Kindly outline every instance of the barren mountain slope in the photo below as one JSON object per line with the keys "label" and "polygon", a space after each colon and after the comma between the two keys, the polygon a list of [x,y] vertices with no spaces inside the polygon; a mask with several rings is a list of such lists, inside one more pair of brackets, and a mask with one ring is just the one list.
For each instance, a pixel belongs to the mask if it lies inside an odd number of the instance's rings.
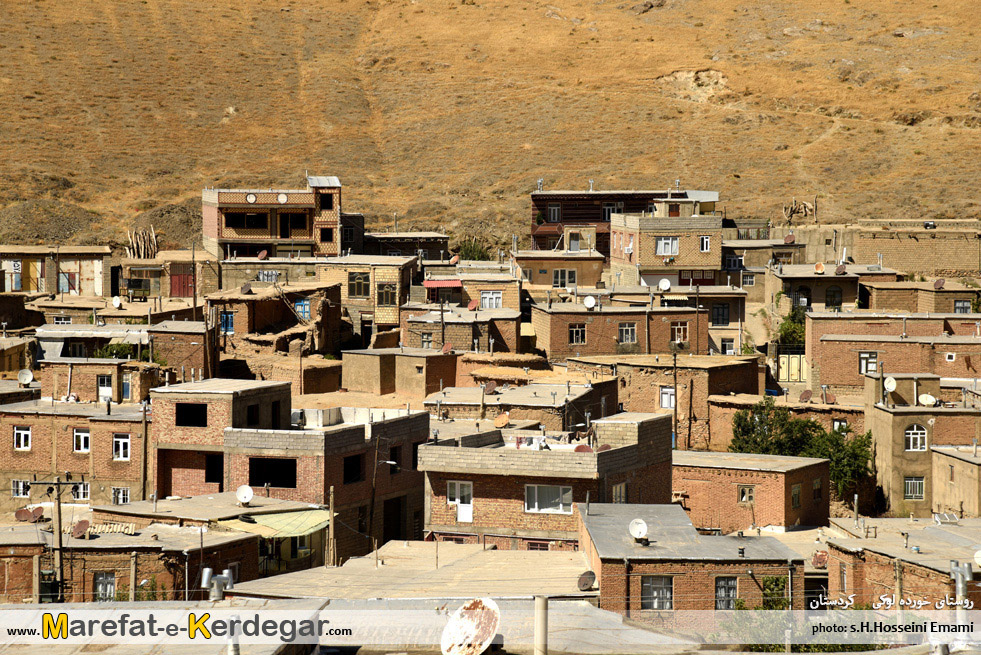
{"label": "barren mountain slope", "polygon": [[[137,0],[133,2],[37,0],[0,4],[0,208],[3,234],[18,232],[8,223],[48,214],[33,208],[37,199],[54,199],[96,212],[90,224],[72,234],[74,240],[104,239],[123,230],[138,213],[187,200],[209,185],[300,185],[305,170],[339,175],[345,184],[345,209],[365,211],[374,225],[386,225],[397,211],[406,224],[441,226],[457,236],[479,232],[494,240],[528,232],[528,193],[542,176],[547,188],[584,188],[591,177],[599,188],[665,187],[680,177],[684,186],[721,190],[729,213],[777,218],[785,201],[818,195],[823,222],[892,217],[979,216],[975,193],[981,132],[981,29],[974,26],[975,3],[875,0],[739,3],[728,0],[552,0],[552,4],[495,0],[292,1],[228,0]],[[55,219],[23,233],[25,242],[68,235]],[[176,213],[164,210],[150,215],[163,220]]]}

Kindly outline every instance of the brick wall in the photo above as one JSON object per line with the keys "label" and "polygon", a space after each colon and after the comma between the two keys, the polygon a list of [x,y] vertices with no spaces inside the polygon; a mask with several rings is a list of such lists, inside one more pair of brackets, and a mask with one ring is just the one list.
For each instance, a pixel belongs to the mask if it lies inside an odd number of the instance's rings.
{"label": "brick wall", "polygon": [[[778,401],[782,406],[786,406],[793,417],[817,421],[826,430],[832,430],[835,420],[845,420],[853,434],[864,434],[866,430],[865,423],[865,410],[863,406],[794,404],[784,405]],[[732,421],[736,412],[751,409],[757,400],[762,401],[762,396],[753,401],[733,400],[726,396],[719,395],[708,398],[709,422],[711,429],[711,450],[728,451],[732,438]]]}
{"label": "brick wall", "polygon": [[4,588],[0,595],[0,602],[8,604],[40,602],[39,598],[35,596],[34,572],[36,567],[40,571],[40,561],[44,548],[39,545],[6,546],[3,553],[0,557],[0,572],[5,582]]}

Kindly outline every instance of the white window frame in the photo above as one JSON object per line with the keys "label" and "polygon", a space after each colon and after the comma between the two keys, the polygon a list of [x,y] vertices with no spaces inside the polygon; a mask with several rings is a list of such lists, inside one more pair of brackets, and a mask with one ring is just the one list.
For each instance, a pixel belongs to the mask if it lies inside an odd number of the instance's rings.
{"label": "white window frame", "polygon": [[744,273],[742,280],[742,286],[745,287],[755,286],[755,281],[756,277],[755,273]]}
{"label": "white window frame", "polygon": [[923,500],[925,497],[925,477],[921,476],[904,477],[904,500]]}
{"label": "white window frame", "polygon": [[552,284],[553,288],[564,288],[568,286],[575,286],[577,283],[577,273],[576,269],[553,269],[553,279]]}
{"label": "white window frame", "polygon": [[90,500],[90,482],[78,482],[73,485],[72,490],[72,496],[73,500],[78,500],[82,501],[86,500]]}
{"label": "white window frame", "polygon": [[[97,380],[97,394],[99,402],[104,402],[107,400],[112,400],[113,388],[112,375],[100,374],[96,376]],[[108,391],[108,395],[102,393],[103,388]],[[108,385],[103,385],[102,382],[108,379]]]}
{"label": "white window frame", "polygon": [[658,256],[676,256],[679,251],[679,237],[675,236],[660,236],[655,238],[656,254]]}
{"label": "white window frame", "polygon": [[89,429],[85,428],[73,428],[73,452],[78,453],[89,453],[91,450],[91,434]]}
{"label": "white window frame", "polygon": [[618,324],[618,343],[623,344],[637,344],[637,329],[636,322],[623,322]]}
{"label": "white window frame", "polygon": [[13,431],[13,443],[15,451],[30,451],[32,443],[32,428],[29,426],[14,426]]}
{"label": "white window frame", "polygon": [[840,418],[832,418],[832,431],[845,431],[848,427],[848,423],[846,419]]}
{"label": "white window frame", "polygon": [[52,324],[57,325],[65,325],[72,324],[72,317],[63,315],[57,315],[52,317]]}
{"label": "white window frame", "polygon": [[111,487],[111,502],[113,505],[128,504],[130,501],[130,487]]}
{"label": "white window frame", "polygon": [[622,482],[612,486],[612,502],[616,504],[624,504],[628,502],[628,482]]}
{"label": "white window frame", "polygon": [[863,375],[876,373],[878,369],[878,351],[860,351],[858,355],[859,357],[859,374]]}
{"label": "white window frame", "polygon": [[30,498],[30,481],[28,480],[13,479],[11,482],[12,497],[17,498]]}
{"label": "white window frame", "polygon": [[[673,610],[673,576],[659,575],[641,575],[641,610]],[[649,586],[651,592],[648,596],[646,590]]]}
{"label": "white window frame", "polygon": [[[671,341],[675,343],[683,343],[688,341],[689,331],[689,321],[672,321],[670,325],[671,335]],[[677,338],[677,337],[683,335],[683,338]]]}
{"label": "white window frame", "polygon": [[130,434],[126,433],[113,433],[113,461],[130,461],[132,440]]}
{"label": "white window frame", "polygon": [[[587,340],[586,323],[573,323],[568,326],[569,336],[569,345],[585,345]],[[577,338],[573,338],[574,334]]]}
{"label": "white window frame", "polygon": [[706,235],[701,235],[699,238],[699,245],[701,253],[706,253],[710,252],[711,248],[711,237]]}
{"label": "white window frame", "polygon": [[469,488],[469,493],[470,503],[462,503],[472,505],[473,501],[473,483],[470,481],[451,480],[447,482],[447,505],[456,505],[461,504],[461,498],[464,498],[460,490],[464,487]]}
{"label": "white window frame", "polygon": [[721,338],[721,346],[722,354],[727,355],[735,355],[735,338]]}
{"label": "white window frame", "polygon": [[904,450],[907,452],[925,452],[927,449],[927,431],[924,426],[917,424],[910,424],[904,431]]}
{"label": "white window frame", "polygon": [[675,388],[670,386],[660,386],[659,391],[659,407],[662,409],[673,409],[676,405],[676,397]]}
{"label": "white window frame", "polygon": [[502,308],[503,298],[503,291],[499,290],[480,290],[480,309],[497,309]]}
{"label": "white window frame", "polygon": [[429,332],[424,332],[420,334],[421,342],[421,347],[425,349],[433,349],[433,333]]}
{"label": "white window frame", "polygon": [[561,222],[561,203],[550,203],[547,205],[546,216],[547,222]]}
{"label": "white window frame", "polygon": [[971,300],[955,300],[953,309],[955,314],[967,314],[971,313]]}
{"label": "white window frame", "polygon": [[[573,501],[572,500],[572,487],[560,485],[525,485],[525,513],[566,514],[572,514]],[[538,506],[538,500],[541,488],[559,489],[559,509],[547,508],[543,509]],[[568,496],[568,503],[566,504],[565,500]]]}

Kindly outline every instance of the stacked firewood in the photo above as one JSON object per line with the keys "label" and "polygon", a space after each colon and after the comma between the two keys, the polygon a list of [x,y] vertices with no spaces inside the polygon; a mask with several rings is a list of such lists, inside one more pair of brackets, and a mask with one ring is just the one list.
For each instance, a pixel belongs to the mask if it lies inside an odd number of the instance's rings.
{"label": "stacked firewood", "polygon": [[151,259],[155,258],[158,252],[158,246],[155,231],[152,224],[149,229],[141,229],[131,232],[127,230],[130,245],[126,249],[127,258],[134,259]]}

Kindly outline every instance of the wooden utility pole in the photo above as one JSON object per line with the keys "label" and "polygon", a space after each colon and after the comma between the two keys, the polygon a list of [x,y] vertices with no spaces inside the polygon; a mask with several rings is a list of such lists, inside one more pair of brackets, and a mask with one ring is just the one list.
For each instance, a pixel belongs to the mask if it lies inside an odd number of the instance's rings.
{"label": "wooden utility pole", "polygon": [[335,519],[334,488],[331,484],[329,491],[329,513],[330,515],[328,527],[328,541],[327,560],[329,566],[336,566],[336,556],[337,558],[335,535]]}
{"label": "wooden utility pole", "polygon": [[196,242],[192,241],[191,257],[192,271],[192,292],[193,296],[192,315],[192,320],[196,321],[198,317],[197,302],[197,286],[196,255],[195,250],[196,246]]}
{"label": "wooden utility pole", "polygon": [[673,420],[672,447],[676,449],[677,443],[678,419],[677,403],[678,405],[678,388],[677,365],[677,352],[673,352],[673,357],[673,411]]}
{"label": "wooden utility pole", "polygon": [[694,319],[695,323],[696,340],[695,341],[695,354],[698,354],[699,350],[700,340],[699,312],[700,312],[700,286],[696,285],[696,303],[695,307],[696,311]]}
{"label": "wooden utility pole", "polygon": [[380,440],[379,436],[374,436],[375,442],[371,488],[370,503],[368,513],[368,520],[367,533],[370,538],[374,537],[373,522],[377,485],[377,475]]}
{"label": "wooden utility pole", "polygon": [[445,346],[445,331],[444,308],[444,302],[442,299],[440,302],[440,316],[441,338],[441,348]]}
{"label": "wooden utility pole", "polygon": [[57,602],[64,602],[64,583],[63,550],[62,518],[61,497],[61,481],[60,477],[56,477],[54,481],[55,499],[55,524],[54,528],[55,542],[55,560],[57,595]]}

